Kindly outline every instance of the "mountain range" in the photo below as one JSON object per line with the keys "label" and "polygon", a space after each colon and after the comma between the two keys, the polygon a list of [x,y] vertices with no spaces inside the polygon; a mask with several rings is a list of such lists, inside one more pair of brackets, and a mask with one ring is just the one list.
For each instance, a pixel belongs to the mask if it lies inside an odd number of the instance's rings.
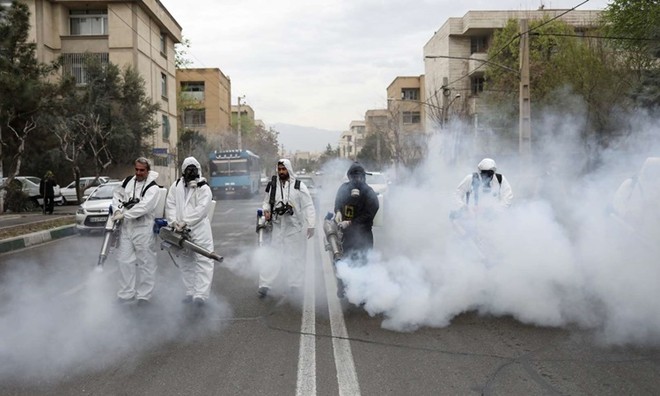
{"label": "mountain range", "polygon": [[342,132],[322,129],[313,127],[309,127],[280,123],[272,125],[273,129],[279,132],[278,139],[280,146],[284,145],[284,150],[288,152],[304,151],[317,152],[324,152],[329,143],[334,150],[338,145],[340,138]]}

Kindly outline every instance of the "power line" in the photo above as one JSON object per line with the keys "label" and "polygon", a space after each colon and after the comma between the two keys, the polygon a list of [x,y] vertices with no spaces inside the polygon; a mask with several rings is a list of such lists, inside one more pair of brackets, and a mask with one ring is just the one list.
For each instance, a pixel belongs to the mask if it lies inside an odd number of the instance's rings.
{"label": "power line", "polygon": [[499,55],[512,43],[517,39],[518,39],[524,34],[530,33],[534,30],[539,28],[561,17],[583,5],[591,0],[586,0],[581,3],[567,10],[544,22],[537,26],[530,28],[526,31],[522,33],[517,34],[509,40],[506,44],[502,46],[491,56],[487,59],[481,64],[476,67],[471,71],[457,78],[446,84],[446,87],[450,86],[455,83],[463,79],[468,77],[476,71],[488,63],[493,62],[495,57]]}
{"label": "power line", "polygon": [[655,41],[660,42],[660,38],[635,37],[611,36],[587,35],[572,34],[556,33],[532,33],[531,36],[557,36],[568,37],[589,38],[600,39],[619,40],[642,41],[648,41],[652,42]]}

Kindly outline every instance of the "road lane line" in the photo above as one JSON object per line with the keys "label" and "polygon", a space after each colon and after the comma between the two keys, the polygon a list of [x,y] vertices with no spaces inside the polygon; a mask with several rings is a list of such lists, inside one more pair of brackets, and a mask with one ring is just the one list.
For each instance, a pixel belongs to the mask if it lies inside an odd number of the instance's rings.
{"label": "road lane line", "polygon": [[316,376],[315,315],[315,262],[314,255],[315,251],[313,242],[315,238],[307,241],[307,251],[305,269],[305,280],[303,309],[302,316],[297,378],[296,395],[301,396],[312,396],[316,395]]}
{"label": "road lane line", "polygon": [[332,338],[333,350],[334,353],[339,395],[352,396],[360,396],[360,389],[347,331],[342,311],[338,297],[336,295],[337,285],[332,264],[328,252],[325,251],[324,241],[324,237],[319,234],[319,239],[321,247],[322,266],[324,275]]}

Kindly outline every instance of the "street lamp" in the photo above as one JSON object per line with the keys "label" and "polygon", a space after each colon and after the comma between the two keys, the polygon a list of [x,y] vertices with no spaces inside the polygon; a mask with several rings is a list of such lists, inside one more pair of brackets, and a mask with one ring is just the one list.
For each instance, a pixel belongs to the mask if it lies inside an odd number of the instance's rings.
{"label": "street lamp", "polygon": [[241,95],[243,96],[238,96],[237,113],[237,122],[238,142],[238,149],[242,151],[242,141],[241,120],[241,99],[245,99],[245,95]]}

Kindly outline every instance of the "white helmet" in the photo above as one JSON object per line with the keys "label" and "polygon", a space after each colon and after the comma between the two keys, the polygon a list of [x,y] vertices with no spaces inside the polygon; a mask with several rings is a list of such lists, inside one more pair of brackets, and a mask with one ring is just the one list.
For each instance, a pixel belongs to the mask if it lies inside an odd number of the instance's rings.
{"label": "white helmet", "polygon": [[484,158],[478,165],[478,169],[481,171],[489,170],[496,171],[497,168],[494,160],[489,158]]}

